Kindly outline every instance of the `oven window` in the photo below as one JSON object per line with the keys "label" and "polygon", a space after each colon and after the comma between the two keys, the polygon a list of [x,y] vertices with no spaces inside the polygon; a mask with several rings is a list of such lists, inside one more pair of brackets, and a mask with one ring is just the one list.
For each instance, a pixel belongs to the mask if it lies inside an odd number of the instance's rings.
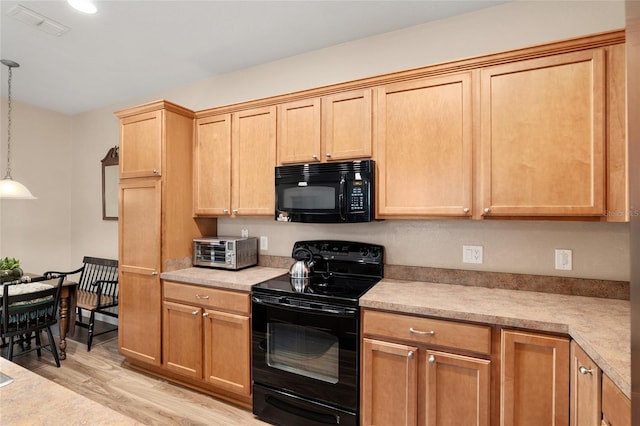
{"label": "oven window", "polygon": [[337,337],[324,331],[313,328],[290,324],[276,323],[267,323],[267,345],[266,358],[267,364],[271,367],[334,384],[339,381],[339,343]]}
{"label": "oven window", "polygon": [[284,187],[281,192],[280,209],[302,209],[325,210],[334,210],[336,207],[336,188],[329,186],[295,186],[291,187]]}

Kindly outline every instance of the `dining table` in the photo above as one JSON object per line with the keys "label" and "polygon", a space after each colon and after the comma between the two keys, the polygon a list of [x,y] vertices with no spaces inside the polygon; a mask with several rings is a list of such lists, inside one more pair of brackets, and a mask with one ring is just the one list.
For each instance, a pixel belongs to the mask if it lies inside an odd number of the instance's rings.
{"label": "dining table", "polygon": [[[60,360],[66,359],[67,336],[73,336],[75,332],[75,321],[77,301],[76,297],[77,293],[77,282],[69,280],[64,280],[60,291],[59,322],[59,356]],[[21,279],[21,283],[16,285],[21,286],[21,293],[27,293],[30,291],[37,291],[42,288],[42,284],[53,286],[57,285],[58,279],[46,279],[42,275],[30,273],[25,273]],[[2,288],[0,285],[0,301],[2,297]]]}

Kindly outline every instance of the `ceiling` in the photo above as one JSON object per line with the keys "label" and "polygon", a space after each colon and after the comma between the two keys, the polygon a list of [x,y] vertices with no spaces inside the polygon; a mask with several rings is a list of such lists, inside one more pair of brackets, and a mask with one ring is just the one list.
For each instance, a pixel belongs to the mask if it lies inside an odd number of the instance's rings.
{"label": "ceiling", "polygon": [[[310,51],[504,3],[499,0],[335,1],[95,1],[99,11],[93,15],[85,15],[73,9],[63,0],[35,1],[10,1],[0,0],[0,52],[2,58],[18,62],[21,67],[13,69],[12,96],[14,100],[67,114],[74,114],[156,93],[185,84]],[[29,25],[13,17],[17,5],[25,8],[69,29],[65,34],[55,36],[41,30],[52,25]],[[7,97],[7,68],[2,65],[2,96]]]}

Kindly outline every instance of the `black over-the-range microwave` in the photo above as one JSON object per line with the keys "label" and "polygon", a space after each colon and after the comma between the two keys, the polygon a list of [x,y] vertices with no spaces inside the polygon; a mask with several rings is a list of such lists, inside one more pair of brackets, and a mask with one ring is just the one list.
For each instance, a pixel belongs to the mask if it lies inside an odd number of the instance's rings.
{"label": "black over-the-range microwave", "polygon": [[275,168],[275,217],[276,221],[315,223],[342,223],[369,222],[373,220],[375,212],[374,203],[374,174],[375,164],[373,160],[321,163],[279,166]]}

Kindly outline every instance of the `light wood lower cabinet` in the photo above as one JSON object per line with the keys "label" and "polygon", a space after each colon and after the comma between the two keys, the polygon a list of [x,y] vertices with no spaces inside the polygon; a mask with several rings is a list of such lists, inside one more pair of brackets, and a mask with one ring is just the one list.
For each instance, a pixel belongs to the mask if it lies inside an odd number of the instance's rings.
{"label": "light wood lower cabinet", "polygon": [[202,383],[202,385],[215,392],[223,392],[226,397],[235,395],[239,401],[246,404],[250,399],[251,391],[250,368],[250,315],[249,294],[245,293],[164,281],[163,322],[163,365],[165,369],[179,375]]}
{"label": "light wood lower cabinet", "polygon": [[584,351],[576,342],[571,341],[571,410],[570,414],[572,426],[631,426],[631,402],[623,393],[599,367]]}
{"label": "light wood lower cabinet", "polygon": [[573,340],[571,344],[571,377],[570,400],[570,410],[571,426],[599,426],[601,423],[601,386],[602,376],[601,371],[596,364]]}
{"label": "light wood lower cabinet", "polygon": [[500,394],[501,424],[505,426],[516,425],[520,426],[533,425],[569,425],[569,338],[549,336],[541,334],[517,331],[503,330],[501,340],[501,363]]}
{"label": "light wood lower cabinet", "polygon": [[418,403],[417,389],[418,373],[418,366],[417,347],[364,338],[362,352],[362,366],[361,425],[413,425],[417,423]]}
{"label": "light wood lower cabinet", "polygon": [[[490,327],[397,314],[365,310],[363,314],[362,381],[361,410],[362,414],[361,425],[444,425],[451,424],[490,425],[491,361],[478,356],[457,354],[449,351],[458,349],[464,352],[478,348],[489,359],[491,334]],[[447,349],[435,350],[433,341],[453,345]],[[465,348],[464,340],[469,341],[469,346]],[[408,344],[404,344],[399,340],[406,340]]]}

